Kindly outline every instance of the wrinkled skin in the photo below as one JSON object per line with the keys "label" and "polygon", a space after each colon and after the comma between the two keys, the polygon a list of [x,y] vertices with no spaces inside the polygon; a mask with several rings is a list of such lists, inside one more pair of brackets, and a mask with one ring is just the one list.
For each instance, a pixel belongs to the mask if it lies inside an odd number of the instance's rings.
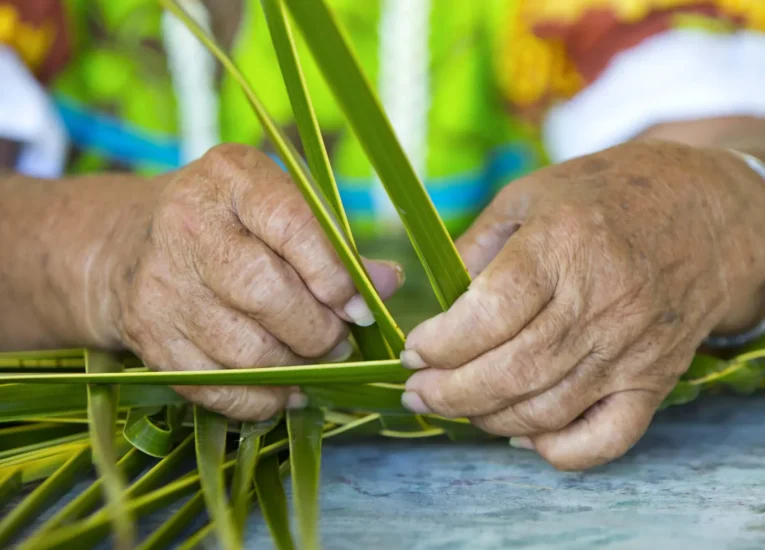
{"label": "wrinkled skin", "polygon": [[[372,321],[351,280],[309,208],[289,176],[258,150],[236,145],[214,147],[205,157],[165,179],[147,216],[141,216],[142,230],[131,233],[139,236],[116,270],[113,284],[115,300],[114,321],[122,341],[156,369],[195,370],[302,364],[309,358],[346,359],[350,354],[347,321],[368,324]],[[287,404],[299,406],[303,397],[288,388],[182,386],[174,389],[191,400],[236,419],[266,419]],[[400,283],[397,267],[381,262],[366,263],[381,295],[390,296]]]}
{"label": "wrinkled skin", "polygon": [[423,323],[410,334],[401,360],[416,372],[409,381],[403,403],[418,413],[433,412],[450,417],[468,416],[475,425],[491,433],[514,438],[515,445],[534,449],[557,468],[578,470],[607,462],[625,453],[642,436],[658,406],[687,368],[699,344],[711,331],[728,332],[746,328],[763,315],[765,183],[738,158],[726,151],[701,149],[661,142],[632,143],[545,169],[507,186],[457,244],[475,281],[450,310]]}

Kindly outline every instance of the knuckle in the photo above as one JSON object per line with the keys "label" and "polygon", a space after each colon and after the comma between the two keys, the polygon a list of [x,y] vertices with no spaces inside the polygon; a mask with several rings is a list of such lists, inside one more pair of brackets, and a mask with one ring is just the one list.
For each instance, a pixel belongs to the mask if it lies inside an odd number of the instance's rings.
{"label": "knuckle", "polygon": [[249,368],[257,366],[266,366],[263,362],[268,356],[275,342],[267,342],[259,335],[243,328],[234,328],[222,334],[220,338],[213,338],[214,345],[211,355],[216,356],[225,367],[236,369]]}
{"label": "knuckle", "polygon": [[339,262],[327,261],[322,264],[306,281],[313,295],[321,302],[332,307],[343,307],[356,291],[350,276]]}
{"label": "knuckle", "polygon": [[450,395],[441,386],[436,386],[421,391],[421,397],[431,410],[438,414],[448,418],[462,416],[454,411],[454,404]]}
{"label": "knuckle", "polygon": [[261,254],[253,263],[252,273],[255,283],[243,286],[248,289],[244,298],[245,306],[251,314],[258,315],[288,303],[295,298],[295,293],[290,291],[290,285],[288,280],[289,274],[285,272],[280,260],[274,255],[268,254]]}
{"label": "knuckle", "polygon": [[348,328],[337,318],[333,316],[329,322],[319,319],[312,319],[308,321],[309,325],[307,332],[311,337],[307,338],[299,344],[296,351],[302,356],[312,358],[318,358],[323,356],[330,352],[339,342],[347,336],[348,332]]}
{"label": "knuckle", "polygon": [[511,437],[515,435],[522,435],[513,433],[514,432],[503,419],[498,415],[490,415],[488,416],[471,418],[471,423],[486,433],[503,437]]}
{"label": "knuckle", "polygon": [[264,217],[262,229],[264,238],[268,240],[274,247],[289,253],[300,247],[304,247],[321,232],[318,222],[300,193],[292,186],[284,186],[277,192],[271,193],[266,199],[263,211],[271,213]]}
{"label": "knuckle", "polygon": [[534,403],[534,399],[517,404],[511,408],[520,424],[530,431],[528,433],[541,433],[558,431],[567,425],[567,421],[561,407],[547,408],[542,409]]}
{"label": "knuckle", "polygon": [[214,172],[221,170],[230,174],[232,170],[257,168],[267,157],[265,154],[252,147],[237,143],[223,143],[215,146],[208,150],[202,158],[201,161],[205,167]]}
{"label": "knuckle", "polygon": [[544,368],[539,359],[539,355],[527,350],[520,350],[507,360],[497,364],[494,368],[499,371],[496,376],[493,376],[495,391],[499,391],[504,397],[519,397],[538,394],[544,389],[549,386],[550,376],[549,370]]}

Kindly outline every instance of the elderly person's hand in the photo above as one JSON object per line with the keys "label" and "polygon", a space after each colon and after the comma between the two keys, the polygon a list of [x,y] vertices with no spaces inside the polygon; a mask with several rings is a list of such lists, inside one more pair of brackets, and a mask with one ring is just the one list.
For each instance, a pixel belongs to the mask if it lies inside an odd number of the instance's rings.
{"label": "elderly person's hand", "polygon": [[[304,199],[287,174],[264,154],[245,146],[227,145],[214,148],[202,159],[170,175],[133,187],[145,197],[133,207],[128,225],[118,230],[129,240],[119,245],[110,283],[113,303],[104,303],[118,339],[152,367],[165,370],[237,368],[305,363],[306,358],[341,360],[351,355],[347,323],[370,325],[374,320]],[[242,419],[264,419],[290,403],[298,405],[302,396],[286,388],[180,386],[175,389],[190,400],[231,417]],[[370,261],[366,265],[382,297],[390,296],[401,283],[397,265]]]}
{"label": "elderly person's hand", "polygon": [[515,437],[515,445],[532,448],[559,469],[582,469],[603,463],[623,454],[642,436],[658,406],[687,368],[697,347],[710,332],[728,333],[747,328],[761,319],[765,270],[765,184],[739,157],[725,150],[707,150],[665,142],[634,142],[539,171],[507,186],[457,244],[475,281],[449,311],[423,323],[410,334],[402,359],[406,367],[419,370],[410,379],[402,402],[416,412],[431,412],[450,417],[468,416],[475,425],[493,434]]}

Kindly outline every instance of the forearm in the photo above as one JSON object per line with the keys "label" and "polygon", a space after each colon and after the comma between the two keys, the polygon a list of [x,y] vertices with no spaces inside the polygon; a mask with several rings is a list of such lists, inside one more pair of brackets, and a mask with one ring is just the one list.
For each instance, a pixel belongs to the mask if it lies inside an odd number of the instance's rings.
{"label": "forearm", "polygon": [[[751,296],[734,299],[729,313],[715,331],[722,333],[737,332],[753,326],[765,317],[765,180],[733,155],[728,158],[721,157],[731,178],[726,183],[737,188],[729,196],[729,210],[736,213],[727,217],[726,224],[731,234],[737,237],[737,246],[728,257],[735,284],[746,284],[745,281],[754,281],[754,286],[759,289]],[[658,139],[680,142],[707,149],[733,150],[748,154],[765,162],[765,119],[734,117],[671,123],[657,126],[642,134],[639,139]],[[748,200],[740,200],[742,196]]]}
{"label": "forearm", "polygon": [[81,346],[116,347],[120,345],[113,327],[114,304],[111,289],[119,267],[120,249],[126,246],[137,220],[130,218],[146,210],[136,207],[143,201],[150,200],[153,190],[148,181],[133,177],[109,175],[58,180],[40,180],[14,175],[0,176],[0,243],[3,261],[0,265],[0,349],[10,350]]}

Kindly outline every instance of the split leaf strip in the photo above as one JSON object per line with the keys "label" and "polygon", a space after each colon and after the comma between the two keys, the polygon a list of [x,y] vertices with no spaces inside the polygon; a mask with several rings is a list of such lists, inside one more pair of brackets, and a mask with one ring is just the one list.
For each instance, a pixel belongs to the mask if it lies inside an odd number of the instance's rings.
{"label": "split leaf strip", "polygon": [[287,422],[290,445],[290,462],[292,474],[293,506],[297,517],[300,548],[307,550],[317,550],[321,547],[320,543],[318,523],[319,519],[319,492],[322,436],[324,431],[324,415],[320,409],[308,408],[301,410],[291,410],[287,412]]}
{"label": "split leaf strip", "polygon": [[89,469],[91,461],[91,447],[84,447],[72,456],[48,478],[28,495],[0,521],[0,547],[7,547],[13,537],[25,526],[32,522],[45,506],[72,488],[81,474]]}
{"label": "split leaf strip", "polygon": [[470,283],[470,277],[440,217],[396,137],[392,127],[377,99],[335,17],[324,0],[284,0],[300,30],[317,64],[376,171],[399,215],[443,309],[450,307],[459,296],[466,291]]}
{"label": "split leaf strip", "polygon": [[280,473],[279,458],[274,455],[262,459],[256,471],[255,484],[258,501],[265,521],[277,550],[294,550],[295,546],[289,524],[289,513],[286,495]]}
{"label": "split leaf strip", "polygon": [[[88,385],[88,410],[93,460],[100,478],[107,511],[111,520],[115,541],[115,548],[127,549],[132,547],[135,536],[132,520],[126,508],[125,483],[122,473],[117,466],[117,453],[114,445],[119,389],[117,385]],[[122,365],[109,354],[103,351],[85,350],[86,372],[94,374],[101,373],[122,372]]]}
{"label": "split leaf strip", "polygon": [[[0,384],[13,382],[18,383],[21,388],[29,387],[25,384],[121,384],[126,387],[133,384],[148,385],[261,385],[266,386],[313,385],[385,382],[394,383],[405,382],[412,373],[402,367],[399,360],[380,360],[317,365],[307,365],[229,370],[203,371],[141,372],[103,373],[94,374],[84,373],[75,373],[40,375],[32,374],[0,374]],[[0,385],[0,398],[3,393]]]}
{"label": "split leaf strip", "polygon": [[222,467],[224,462],[227,430],[227,421],[224,417],[195,406],[194,415],[197,464],[203,493],[210,520],[216,525],[215,529],[219,546],[228,550],[236,550],[242,547],[242,541],[238,535],[236,526],[229,510]]}
{"label": "split leaf strip", "polygon": [[240,537],[243,536],[250,502],[249,495],[252,490],[258,457],[262,444],[263,437],[273,429],[281,417],[277,417],[270,421],[262,422],[243,422],[241,426],[239,444],[231,489],[231,497],[234,519]]}
{"label": "split leaf strip", "polygon": [[[95,510],[100,504],[103,479],[99,479],[92,484],[38,528],[34,536],[38,537],[59,527],[66,523],[82,519]],[[122,475],[127,479],[131,479],[140,473],[148,463],[148,457],[136,449],[131,449],[122,458],[117,465]]]}
{"label": "split leaf strip", "polygon": [[198,491],[180,508],[166,521],[159,526],[138,548],[138,550],[164,550],[173,546],[178,536],[198,515],[204,511],[205,507],[204,492]]}

